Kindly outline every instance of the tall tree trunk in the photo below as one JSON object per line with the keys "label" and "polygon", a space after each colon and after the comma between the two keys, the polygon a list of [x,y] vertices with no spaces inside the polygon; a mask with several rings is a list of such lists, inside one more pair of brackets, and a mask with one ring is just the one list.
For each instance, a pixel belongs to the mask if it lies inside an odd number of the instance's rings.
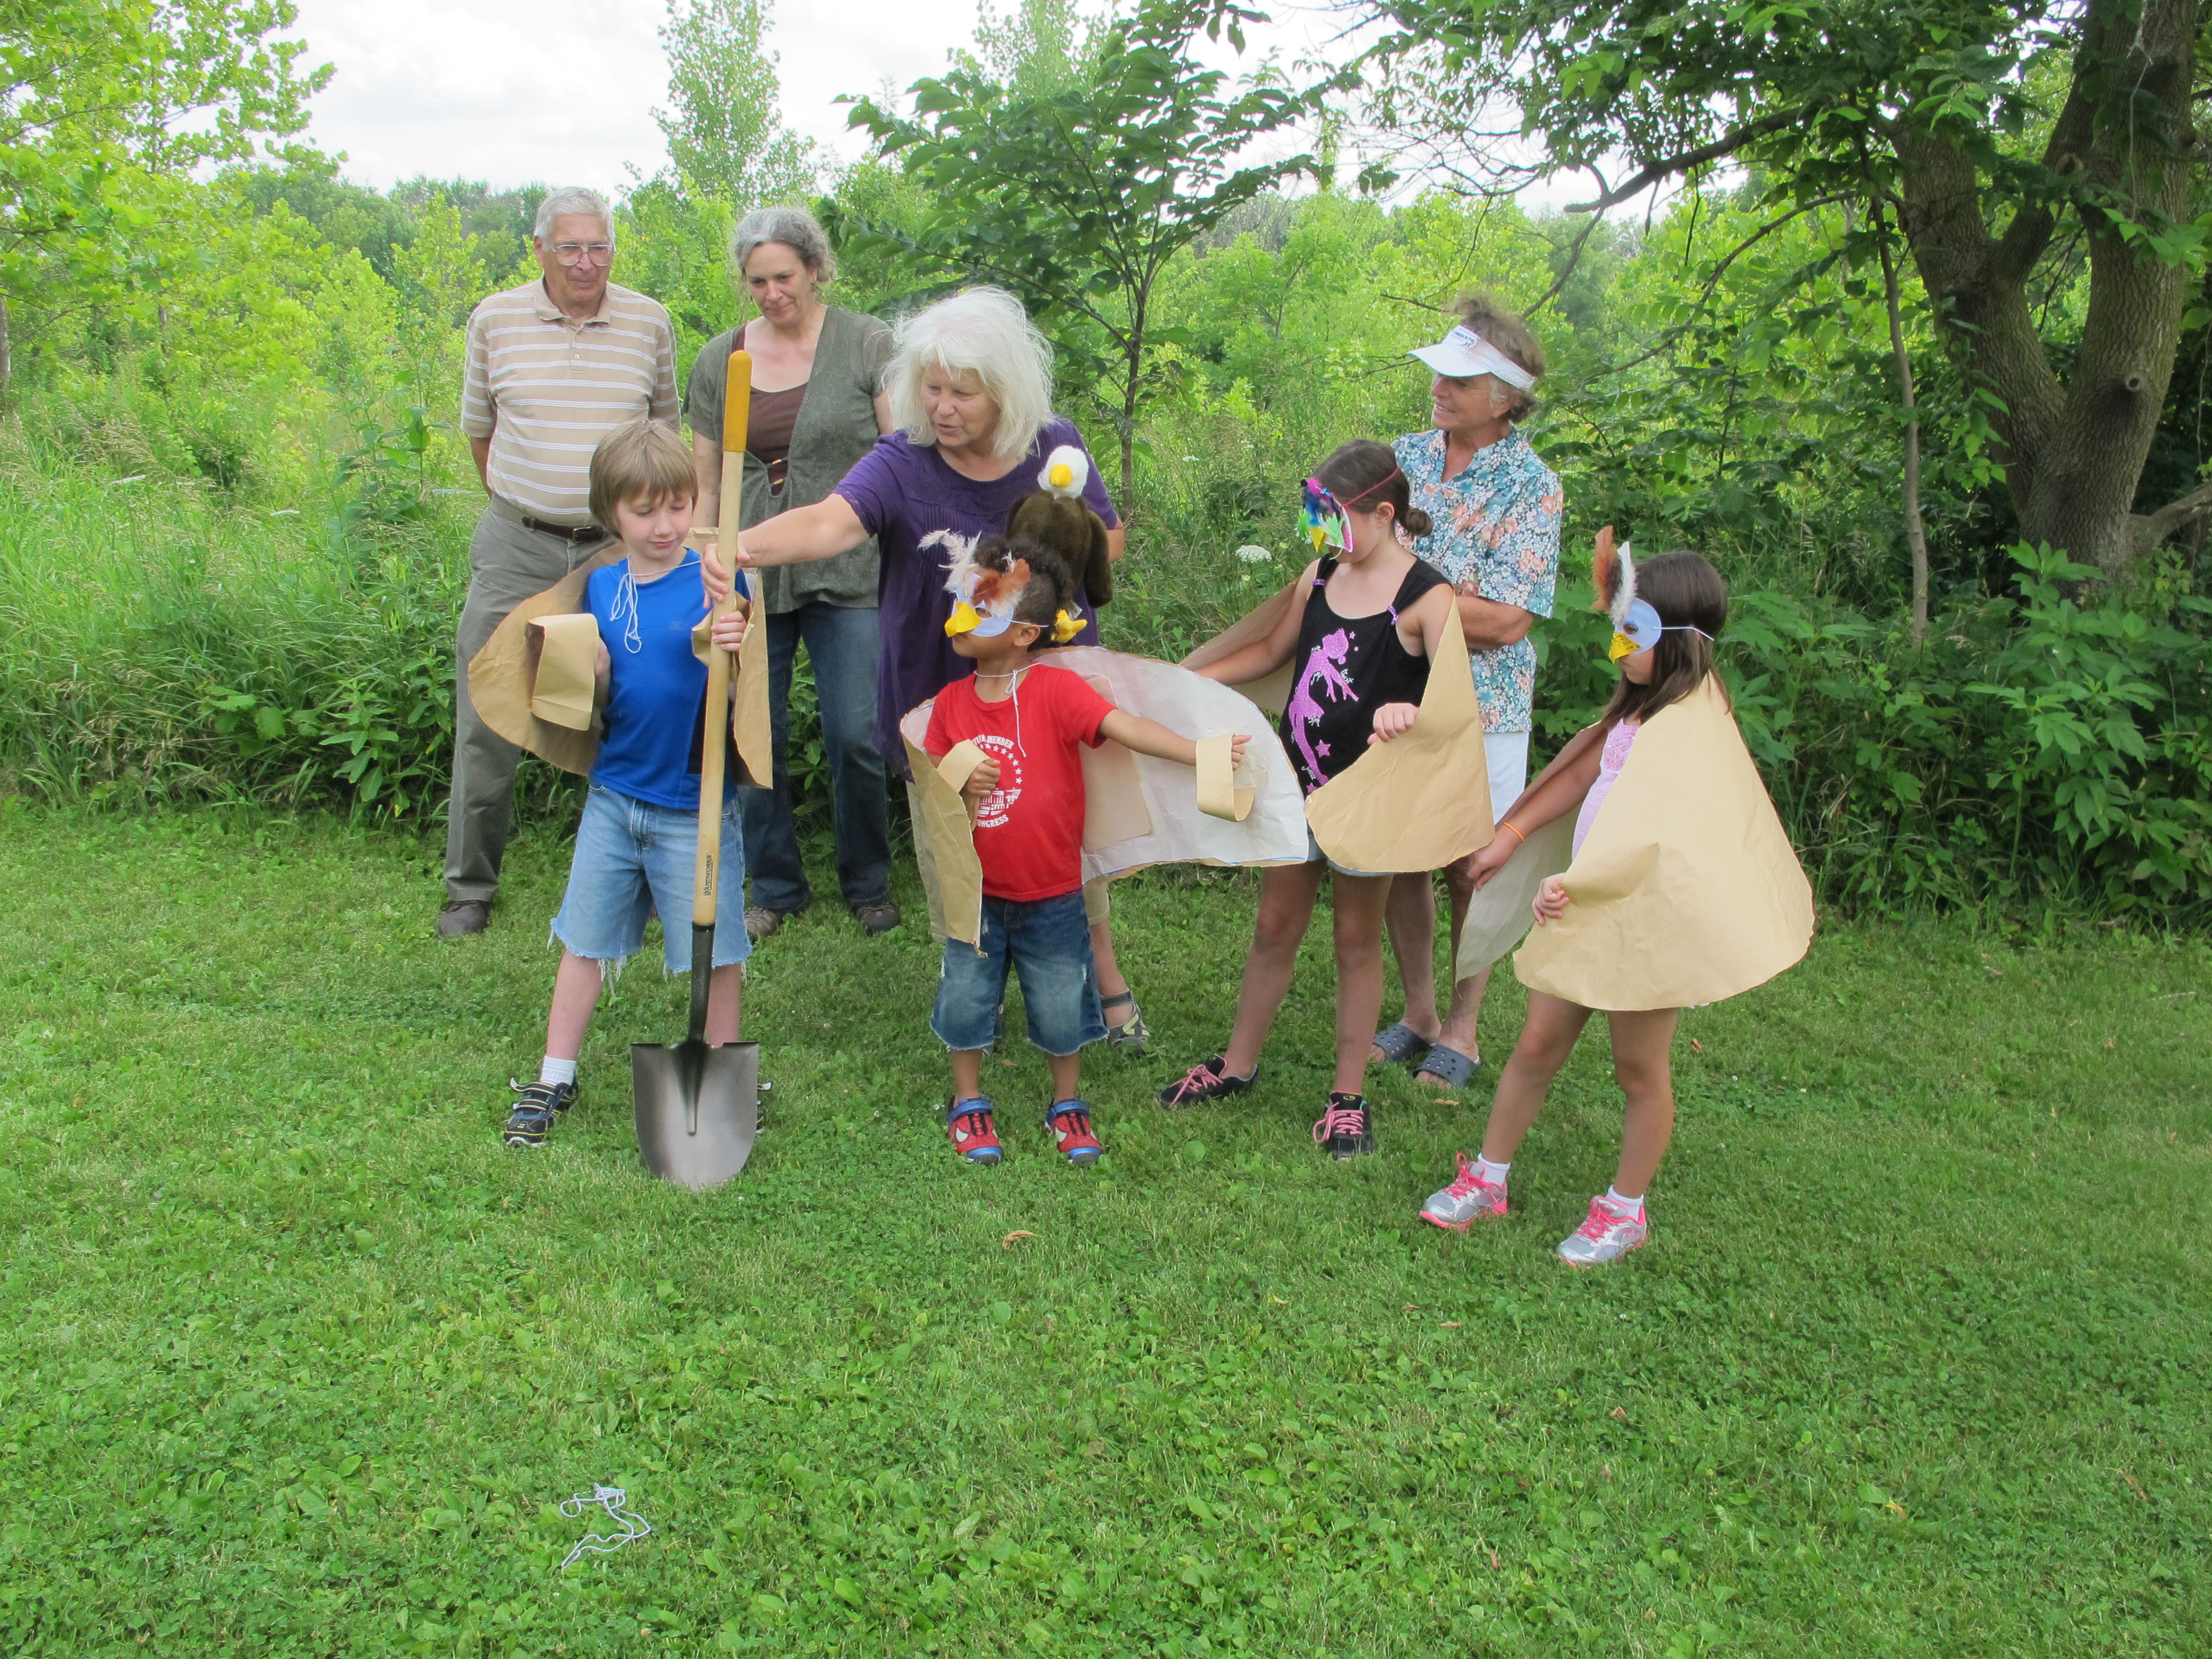
{"label": "tall tree trunk", "polygon": [[[1991,416],[2023,537],[2057,547],[2112,575],[2124,574],[2147,540],[2132,506],[2172,369],[2186,289],[2186,270],[2120,234],[2100,204],[2076,207],[2089,252],[2089,300],[2072,374],[2063,383],[2050,366],[2031,311],[2027,285],[2057,226],[2051,207],[2024,205],[2000,234],[1982,219],[1981,182],[1974,160],[1942,134],[1908,131],[1899,137],[1900,219],[1948,346],[1972,381],[1993,391],[2003,405]],[[2057,185],[2075,179],[2151,222],[2191,218],[2194,140],[2191,107],[2198,0],[2091,0],[2081,17],[2071,87],[2041,159]]]}
{"label": "tall tree trunk", "polygon": [[1923,646],[1929,625],[1929,556],[1920,502],[1921,462],[1920,431],[1911,364],[1902,330],[1899,286],[1893,253],[1886,239],[1880,243],[1890,332],[1905,419],[1903,445],[1903,514],[1911,562],[1912,595],[1911,643],[1916,651]]}
{"label": "tall tree trunk", "polygon": [[1115,502],[1118,511],[1126,521],[1133,489],[1135,416],[1139,399],[1141,337],[1132,335],[1125,357],[1125,378],[1122,411],[1117,422],[1120,455],[1120,494]]}

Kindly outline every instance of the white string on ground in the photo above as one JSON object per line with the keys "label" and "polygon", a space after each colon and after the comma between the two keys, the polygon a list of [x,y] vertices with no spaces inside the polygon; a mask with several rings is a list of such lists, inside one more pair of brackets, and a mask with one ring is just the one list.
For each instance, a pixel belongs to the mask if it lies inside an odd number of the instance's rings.
{"label": "white string on ground", "polygon": [[627,1511],[628,1498],[623,1489],[595,1484],[591,1494],[577,1493],[557,1505],[562,1516],[579,1520],[585,1507],[595,1504],[604,1508],[611,1522],[622,1525],[623,1531],[609,1534],[590,1534],[578,1542],[560,1565],[564,1571],[584,1553],[611,1553],[633,1540],[650,1535],[651,1528],[641,1516]]}

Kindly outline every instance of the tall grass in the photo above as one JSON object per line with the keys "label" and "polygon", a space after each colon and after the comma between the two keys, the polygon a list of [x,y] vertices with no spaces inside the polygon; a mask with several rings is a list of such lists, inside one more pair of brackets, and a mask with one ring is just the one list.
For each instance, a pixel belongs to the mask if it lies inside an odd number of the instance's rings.
{"label": "tall grass", "polygon": [[451,514],[404,540],[339,532],[337,503],[319,491],[295,508],[240,508],[208,487],[156,473],[125,482],[85,467],[42,465],[19,453],[0,487],[0,782],[42,796],[125,805],[210,797],[290,805],[320,799],[402,817],[421,814],[447,768],[452,716],[452,628],[465,585],[465,524]]}

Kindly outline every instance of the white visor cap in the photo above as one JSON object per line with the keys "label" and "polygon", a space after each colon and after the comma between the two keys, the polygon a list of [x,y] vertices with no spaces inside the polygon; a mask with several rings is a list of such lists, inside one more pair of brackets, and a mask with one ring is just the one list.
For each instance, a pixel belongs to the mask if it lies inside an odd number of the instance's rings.
{"label": "white visor cap", "polygon": [[1463,324],[1455,325],[1443,340],[1433,345],[1412,350],[1409,354],[1438,374],[1456,380],[1488,374],[1524,392],[1533,387],[1535,377],[1475,331]]}

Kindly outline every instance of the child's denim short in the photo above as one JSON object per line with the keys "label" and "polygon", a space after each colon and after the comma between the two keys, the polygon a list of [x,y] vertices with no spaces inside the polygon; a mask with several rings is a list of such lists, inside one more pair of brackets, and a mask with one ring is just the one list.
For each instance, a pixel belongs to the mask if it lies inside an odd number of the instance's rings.
{"label": "child's denim short", "polygon": [[1340,865],[1332,860],[1328,860],[1309,828],[1307,862],[1325,861],[1331,872],[1350,877],[1370,878],[1389,873],[1361,871]]}
{"label": "child's denim short", "polygon": [[[684,974],[690,969],[692,896],[698,819],[696,811],[658,805],[592,784],[578,828],[568,884],[551,933],[578,957],[619,963],[642,948],[646,920],[656,911],[663,920],[665,962],[669,974]],[[752,948],[743,921],[744,868],[740,811],[734,793],[723,810],[714,963],[717,968],[744,962]]]}
{"label": "child's denim short", "polygon": [[930,1024],[934,1034],[951,1049],[984,1049],[995,1042],[1010,963],[1019,977],[1030,1042],[1050,1055],[1065,1057],[1107,1036],[1097,984],[1084,894],[1080,891],[1030,902],[983,896],[980,939],[976,946],[948,939],[944,947],[940,988]]}

